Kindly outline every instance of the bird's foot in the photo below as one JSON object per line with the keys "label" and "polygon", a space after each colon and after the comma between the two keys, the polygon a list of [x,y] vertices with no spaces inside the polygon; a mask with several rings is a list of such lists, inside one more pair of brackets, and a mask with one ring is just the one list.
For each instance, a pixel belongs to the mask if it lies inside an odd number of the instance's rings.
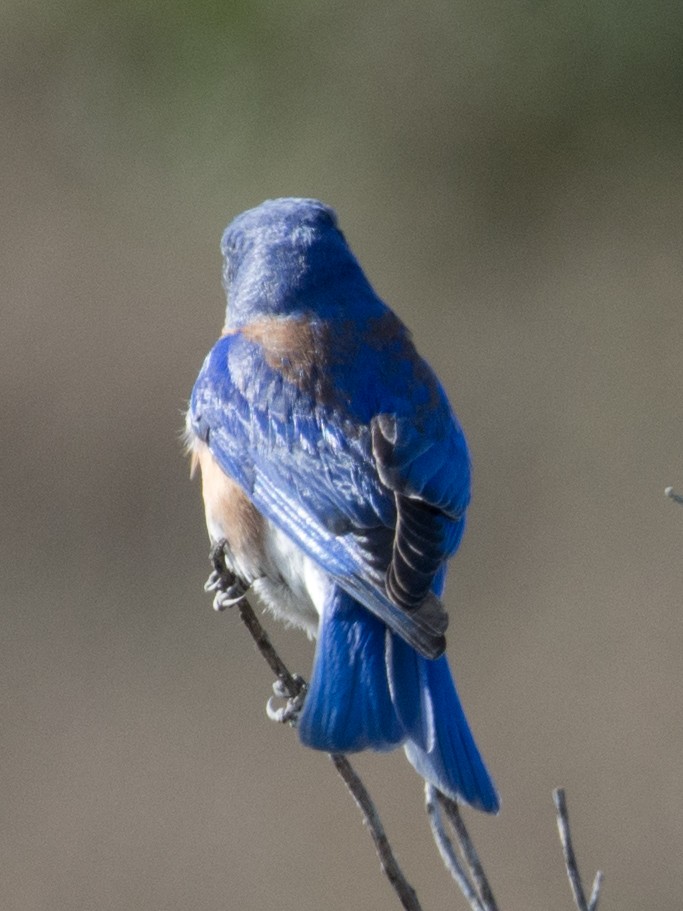
{"label": "bird's foot", "polygon": [[215,592],[213,603],[214,610],[221,611],[238,603],[244,598],[249,588],[245,582],[228,569],[225,560],[225,550],[227,542],[223,539],[211,548],[210,559],[213,569],[204,586],[204,590],[208,592]]}
{"label": "bird's foot", "polygon": [[[303,678],[297,674],[293,674],[292,678],[298,689],[295,695],[291,695],[281,679],[276,680],[273,685],[274,696],[269,699],[266,708],[268,717],[272,720],[281,723],[288,723],[292,726],[295,726],[304,704],[307,690],[307,686]],[[275,706],[275,698],[287,700],[285,705],[280,707]]]}

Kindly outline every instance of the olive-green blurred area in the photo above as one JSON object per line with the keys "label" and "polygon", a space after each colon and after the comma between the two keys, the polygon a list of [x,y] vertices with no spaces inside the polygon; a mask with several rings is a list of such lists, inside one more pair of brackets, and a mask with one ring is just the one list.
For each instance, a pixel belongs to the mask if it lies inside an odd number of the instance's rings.
{"label": "olive-green blurred area", "polygon": [[[98,2],[6,0],[0,11],[0,313],[1,452],[0,537],[0,907],[5,911],[185,911],[397,908],[352,801],[324,756],[301,749],[293,731],[269,723],[264,711],[272,679],[234,613],[215,616],[203,591],[208,549],[198,482],[191,483],[179,440],[184,405],[204,355],[223,325],[218,239],[229,218],[270,196],[314,195],[335,206],[346,235],[378,290],[411,327],[420,348],[442,376],[470,439],[476,480],[468,533],[449,577],[450,651],[466,708],[504,799],[499,818],[467,814],[502,908],[524,910],[572,907],[554,824],[551,788],[565,785],[584,878],[604,868],[603,910],[679,909],[683,887],[683,715],[681,698],[683,510],[662,495],[667,484],[682,484],[683,7],[679,3],[463,2]],[[430,841],[419,779],[400,753],[358,759],[403,865],[426,909],[464,908]],[[312,649],[304,639],[267,622],[292,670],[309,675]]]}

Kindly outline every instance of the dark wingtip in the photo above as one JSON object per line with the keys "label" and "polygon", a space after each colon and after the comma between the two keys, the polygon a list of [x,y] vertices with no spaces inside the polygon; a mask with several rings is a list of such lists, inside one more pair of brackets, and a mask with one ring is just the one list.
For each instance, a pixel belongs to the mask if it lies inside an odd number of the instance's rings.
{"label": "dark wingtip", "polygon": [[401,611],[406,622],[394,627],[397,632],[424,657],[431,659],[439,658],[444,652],[446,645],[445,633],[448,626],[449,618],[440,600],[434,593],[430,592],[418,603],[409,605],[395,597],[391,584],[391,580],[389,576],[386,581],[387,593],[393,602]]}
{"label": "dark wingtip", "polygon": [[441,602],[431,591],[416,611],[410,615],[414,623],[414,641],[410,643],[421,654],[428,659],[435,660],[444,654],[446,647],[446,641],[445,632],[448,625],[448,616]]}
{"label": "dark wingtip", "polygon": [[433,631],[443,634],[446,632],[449,621],[448,615],[441,601],[433,592],[429,592],[423,600],[418,609],[417,614],[422,622],[429,626]]}
{"label": "dark wingtip", "polygon": [[445,636],[442,635],[435,637],[429,641],[428,648],[422,651],[424,657],[434,660],[438,659],[444,654],[446,647],[446,640]]}
{"label": "dark wingtip", "polygon": [[439,658],[444,654],[446,646],[446,638],[442,635],[436,635],[427,633],[418,629],[416,629],[409,633],[403,630],[398,633],[409,645],[423,657],[430,660],[435,660]]}

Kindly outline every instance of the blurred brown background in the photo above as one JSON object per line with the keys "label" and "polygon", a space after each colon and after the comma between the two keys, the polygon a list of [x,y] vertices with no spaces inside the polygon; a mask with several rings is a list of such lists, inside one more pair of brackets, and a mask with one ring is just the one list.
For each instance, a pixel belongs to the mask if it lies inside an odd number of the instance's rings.
{"label": "blurred brown background", "polygon": [[[678,2],[499,4],[488,0],[426,3],[140,2],[5,0],[0,13],[1,404],[0,907],[5,911],[89,911],[397,908],[354,806],[324,756],[301,749],[292,731],[268,723],[263,710],[272,682],[235,615],[215,616],[201,587],[209,567],[200,495],[179,449],[181,413],[202,360],[223,322],[218,240],[226,222],[270,195],[315,195],[336,206],[342,226],[377,289],[405,319],[450,392],[472,443],[476,485],[468,534],[450,575],[451,653],[465,704],[504,799],[497,819],[467,814],[502,905],[510,909],[571,908],[554,822],[551,787],[565,785],[583,874],[606,870],[603,909],[680,909],[683,889],[683,720],[681,686],[683,510],[662,496],[666,484],[683,484],[682,308],[681,303],[683,9]],[[358,761],[425,909],[464,907],[435,854],[421,810],[421,782],[400,753]],[[309,674],[311,646],[269,623],[292,669]]]}

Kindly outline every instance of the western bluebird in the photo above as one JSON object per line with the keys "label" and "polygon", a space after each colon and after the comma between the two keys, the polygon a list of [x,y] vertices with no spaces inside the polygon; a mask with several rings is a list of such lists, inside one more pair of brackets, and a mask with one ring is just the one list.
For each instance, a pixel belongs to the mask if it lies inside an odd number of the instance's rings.
{"label": "western bluebird", "polygon": [[416,350],[406,327],[375,293],[346,242],[332,210],[317,200],[289,198],[269,201],[236,217],[222,236],[223,280],[229,301],[224,332],[206,358],[192,393],[187,422],[192,460],[201,467],[206,520],[212,543],[224,542],[226,565],[237,581],[225,604],[239,599],[248,588],[277,616],[317,637],[311,683],[296,727],[304,745],[326,751],[390,750],[401,744],[419,774],[447,795],[492,813],[499,809],[498,795],[465,718],[444,651],[447,616],[441,602],[447,563],[461,541],[470,493],[470,463],[465,437],[438,379]]}

